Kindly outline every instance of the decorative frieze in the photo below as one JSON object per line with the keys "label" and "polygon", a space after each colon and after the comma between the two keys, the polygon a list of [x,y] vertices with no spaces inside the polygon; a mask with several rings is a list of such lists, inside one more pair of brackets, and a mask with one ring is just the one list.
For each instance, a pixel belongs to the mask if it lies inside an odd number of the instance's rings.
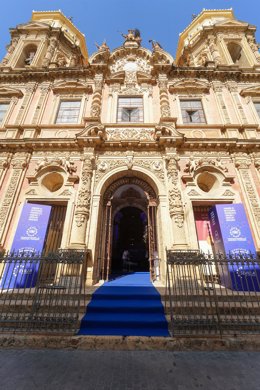
{"label": "decorative frieze", "polygon": [[135,140],[144,141],[154,141],[154,129],[150,128],[106,128],[107,140],[110,141]]}

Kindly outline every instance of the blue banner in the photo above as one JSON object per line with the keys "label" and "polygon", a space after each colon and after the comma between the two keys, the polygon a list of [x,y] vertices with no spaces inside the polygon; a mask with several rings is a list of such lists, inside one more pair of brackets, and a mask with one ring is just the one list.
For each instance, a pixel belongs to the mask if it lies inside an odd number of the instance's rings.
{"label": "blue banner", "polygon": [[[253,239],[245,211],[242,204],[227,204],[225,205],[215,205],[209,212],[209,217],[214,243],[216,253],[222,253],[228,256],[233,256],[249,258],[251,256],[256,257],[256,251]],[[260,274],[260,270],[258,266],[247,261],[245,263],[236,261],[234,262],[228,262],[227,267],[223,267],[220,272],[221,276],[223,273],[223,278],[222,282],[227,286],[236,290],[251,291],[259,291]]]}
{"label": "blue banner", "polygon": [[[36,204],[26,203],[23,207],[10,252],[19,252],[23,257],[26,253],[29,255],[33,253],[42,252],[44,244],[51,210],[51,206]],[[34,287],[35,285],[39,268],[39,262],[30,259],[18,262],[16,257],[16,261],[10,263],[6,265],[3,277],[1,283],[1,288],[9,288]]]}

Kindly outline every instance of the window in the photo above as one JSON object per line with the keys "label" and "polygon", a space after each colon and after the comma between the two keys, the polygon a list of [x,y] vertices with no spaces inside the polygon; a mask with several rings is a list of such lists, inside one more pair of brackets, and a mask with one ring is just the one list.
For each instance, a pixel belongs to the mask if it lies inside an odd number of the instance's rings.
{"label": "window", "polygon": [[120,97],[119,96],[118,101],[117,122],[143,122],[143,99],[140,97]]}
{"label": "window", "polygon": [[260,119],[260,102],[254,102],[254,105],[256,110],[259,117]]}
{"label": "window", "polygon": [[0,106],[0,123],[2,122],[9,107],[9,104],[7,103],[1,103]]}
{"label": "window", "polygon": [[183,123],[206,123],[205,117],[201,101],[199,100],[184,100],[180,102],[181,106],[181,110],[183,121]]}
{"label": "window", "polygon": [[80,109],[81,101],[62,101],[59,107],[59,111],[56,119],[56,123],[77,123],[78,121]]}

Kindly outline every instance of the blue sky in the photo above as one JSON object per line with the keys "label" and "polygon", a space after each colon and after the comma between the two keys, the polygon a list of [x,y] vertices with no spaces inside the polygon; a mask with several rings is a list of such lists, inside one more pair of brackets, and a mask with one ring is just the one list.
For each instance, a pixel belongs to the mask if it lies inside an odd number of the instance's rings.
{"label": "blue sky", "polygon": [[129,28],[138,28],[141,32],[143,47],[150,47],[148,39],[155,39],[168,51],[175,57],[179,33],[191,22],[192,14],[199,14],[203,8],[210,9],[220,9],[233,8],[236,18],[258,26],[256,38],[260,43],[260,0],[128,0],[17,0],[1,1],[0,48],[0,59],[5,55],[5,47],[10,41],[9,28],[30,20],[32,10],[55,10],[60,9],[68,17],[72,16],[74,23],[79,30],[85,34],[89,53],[93,53],[96,49],[94,42],[101,43],[105,38],[111,50],[122,45],[123,39],[118,31],[126,33]]}

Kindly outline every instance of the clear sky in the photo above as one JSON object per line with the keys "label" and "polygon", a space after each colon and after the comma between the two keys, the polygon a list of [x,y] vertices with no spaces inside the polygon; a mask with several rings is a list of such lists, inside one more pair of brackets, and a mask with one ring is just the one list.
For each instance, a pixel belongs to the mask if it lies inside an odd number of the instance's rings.
{"label": "clear sky", "polygon": [[5,47],[10,41],[9,28],[30,21],[32,9],[39,11],[60,9],[68,17],[73,17],[73,22],[80,31],[85,34],[89,53],[93,53],[96,49],[94,42],[101,43],[105,38],[111,50],[122,45],[123,39],[119,32],[126,33],[129,28],[138,28],[141,32],[144,47],[150,47],[148,40],[153,39],[159,42],[165,50],[175,56],[179,33],[192,21],[192,14],[199,14],[203,8],[210,9],[222,9],[233,8],[235,16],[238,20],[242,20],[257,26],[258,30],[256,36],[258,42],[260,42],[260,0],[1,0],[0,45],[0,59],[5,55]]}

